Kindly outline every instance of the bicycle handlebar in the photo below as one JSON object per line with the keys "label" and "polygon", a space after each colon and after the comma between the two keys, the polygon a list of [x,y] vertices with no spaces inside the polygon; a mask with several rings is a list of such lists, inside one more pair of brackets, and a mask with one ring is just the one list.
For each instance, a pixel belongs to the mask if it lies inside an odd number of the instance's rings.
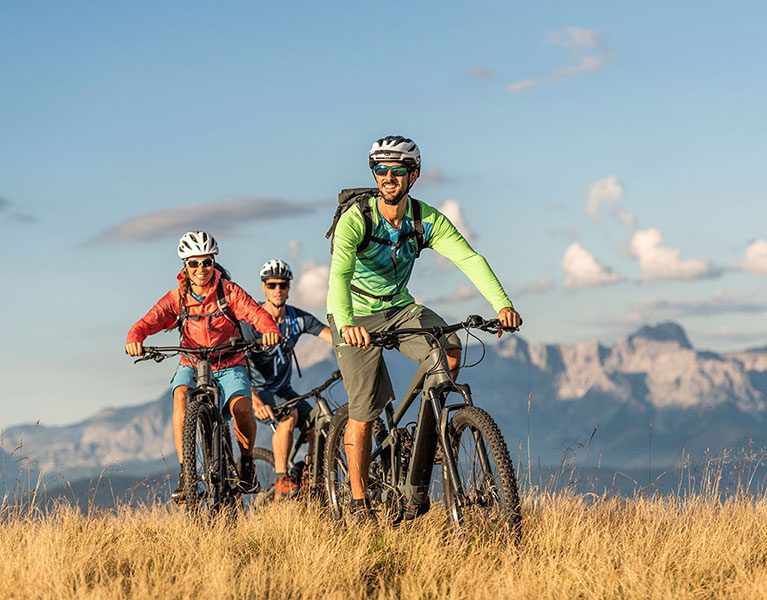
{"label": "bicycle handlebar", "polygon": [[519,327],[506,327],[502,326],[499,319],[495,319],[487,320],[478,315],[470,315],[465,321],[451,325],[429,327],[425,328],[406,328],[398,329],[382,332],[370,332],[371,345],[378,346],[388,349],[392,349],[397,346],[399,337],[407,335],[431,335],[435,337],[439,337],[463,329],[475,328],[492,334],[496,334],[502,331],[507,332],[514,332],[519,330]]}
{"label": "bicycle handlebar", "polygon": [[158,363],[172,356],[183,354],[189,356],[196,356],[208,359],[215,354],[221,355],[249,350],[255,350],[260,344],[254,341],[247,341],[240,338],[235,338],[226,343],[217,345],[212,347],[206,347],[202,346],[193,348],[176,346],[144,346],[144,355],[134,360],[134,364],[144,361],[153,360]]}
{"label": "bicycle handlebar", "polygon": [[277,420],[293,409],[297,404],[304,400],[311,398],[316,398],[334,383],[342,378],[340,370],[335,370],[325,382],[306,393],[296,397],[292,398],[281,404],[273,407],[274,416]]}

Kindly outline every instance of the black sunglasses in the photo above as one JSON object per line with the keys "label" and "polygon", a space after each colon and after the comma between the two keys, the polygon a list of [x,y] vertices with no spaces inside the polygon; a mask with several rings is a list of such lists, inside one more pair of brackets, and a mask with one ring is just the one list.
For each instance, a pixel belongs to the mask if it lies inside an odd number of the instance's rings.
{"label": "black sunglasses", "polygon": [[273,289],[277,288],[282,289],[288,289],[291,285],[287,282],[269,282],[265,284],[268,289]]}
{"label": "black sunglasses", "polygon": [[195,259],[191,259],[186,261],[186,265],[191,268],[195,269],[199,266],[206,268],[213,266],[214,260],[210,258],[207,258],[200,261]]}
{"label": "black sunglasses", "polygon": [[408,174],[410,170],[408,166],[395,166],[377,165],[373,167],[373,171],[376,176],[385,176],[391,171],[394,176],[400,177],[404,176]]}

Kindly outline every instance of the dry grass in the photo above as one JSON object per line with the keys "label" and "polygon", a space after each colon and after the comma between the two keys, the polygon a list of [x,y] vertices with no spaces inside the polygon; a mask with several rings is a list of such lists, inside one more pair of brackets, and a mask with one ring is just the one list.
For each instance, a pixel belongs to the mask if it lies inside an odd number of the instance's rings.
{"label": "dry grass", "polygon": [[564,495],[542,495],[525,499],[525,542],[516,549],[506,539],[472,531],[457,537],[446,533],[444,513],[436,508],[415,523],[396,528],[334,526],[317,507],[294,503],[274,505],[231,522],[224,519],[203,526],[190,521],[183,512],[164,506],[86,516],[64,505],[45,515],[23,516],[12,508],[4,509],[0,526],[0,598],[263,598],[543,598],[767,598],[767,502],[744,499],[721,502],[705,498],[595,499]]}

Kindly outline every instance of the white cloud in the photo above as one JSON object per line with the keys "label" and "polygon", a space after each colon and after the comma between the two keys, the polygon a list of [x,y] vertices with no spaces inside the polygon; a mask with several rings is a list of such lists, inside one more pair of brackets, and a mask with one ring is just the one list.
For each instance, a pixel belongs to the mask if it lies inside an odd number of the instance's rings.
{"label": "white cloud", "polygon": [[577,242],[570,245],[565,252],[561,260],[561,265],[565,273],[564,286],[570,288],[581,288],[605,285],[617,282],[621,279],[613,270],[600,264],[590,252]]}
{"label": "white cloud", "polygon": [[603,179],[593,182],[589,187],[585,209],[586,213],[593,221],[598,222],[601,220],[603,206],[608,213],[618,219],[623,225],[632,231],[636,226],[637,220],[635,216],[622,210],[620,204],[624,194],[624,188],[616,176],[612,175]]}
{"label": "white cloud", "polygon": [[755,273],[767,275],[767,241],[763,240],[757,240],[747,247],[744,259],[740,265],[743,270]]}
{"label": "white cloud", "polygon": [[516,289],[512,292],[512,299],[518,296],[533,295],[547,293],[553,290],[555,286],[554,282],[548,279],[541,279],[522,285],[520,288]]}
{"label": "white cloud", "polygon": [[433,168],[422,172],[419,177],[418,181],[423,184],[444,185],[453,181],[450,177],[446,176],[442,170],[438,168]]}
{"label": "white cloud", "polygon": [[241,198],[196,205],[189,205],[163,209],[150,212],[131,218],[101,232],[94,238],[94,242],[117,241],[142,242],[177,237],[189,230],[208,230],[215,234],[226,231],[230,231],[245,222],[257,220],[270,220],[312,212],[315,205],[297,203],[279,199],[257,198]]}
{"label": "white cloud", "polygon": [[295,280],[293,287],[292,285],[291,303],[300,307],[315,308],[324,308],[326,304],[328,289],[329,265],[325,264],[317,264],[312,261],[307,261],[302,264],[301,269]]}
{"label": "white cloud", "polygon": [[468,73],[470,77],[477,78],[490,78],[494,77],[494,73],[491,69],[477,67],[470,69]]}
{"label": "white cloud", "polygon": [[629,327],[665,320],[678,320],[693,317],[712,317],[727,314],[767,314],[767,304],[756,302],[751,298],[740,296],[726,290],[716,290],[709,298],[684,299],[661,299],[632,303],[629,308],[628,312],[616,317],[600,317],[599,326],[613,326],[622,331]]}
{"label": "white cloud", "polygon": [[517,92],[534,87],[540,83],[540,81],[535,79],[527,79],[516,81],[511,83],[506,86],[506,90],[511,93]]}
{"label": "white cloud", "polygon": [[301,251],[302,247],[301,243],[297,240],[293,239],[288,240],[289,253],[291,260],[295,260],[299,255]]}
{"label": "white cloud", "polygon": [[423,303],[427,304],[455,304],[465,302],[480,297],[478,290],[473,285],[464,283],[458,286],[455,290],[443,295],[428,299]]}
{"label": "white cloud", "polygon": [[[297,360],[302,370],[306,369],[333,356],[333,351],[332,346],[319,338],[311,335],[303,335],[300,339],[295,349]],[[325,318],[320,318],[321,321],[325,322]],[[319,315],[314,315],[319,318]]]}
{"label": "white cloud", "polygon": [[473,244],[475,239],[475,235],[465,219],[459,202],[453,199],[448,199],[438,208],[455,226],[458,230],[466,239],[469,243]]}
{"label": "white cloud", "polygon": [[506,90],[510,93],[516,93],[543,84],[577,76],[600,69],[607,64],[607,50],[602,43],[599,35],[596,31],[577,27],[569,27],[563,30],[550,33],[547,38],[547,42],[565,48],[575,60],[570,64],[559,68],[537,78],[531,78],[515,81],[506,86]]}
{"label": "white cloud", "polygon": [[554,81],[566,78],[574,77],[582,74],[597,70],[603,67],[607,62],[605,58],[597,56],[584,56],[575,63],[556,70],[546,77],[545,80],[550,81]]}
{"label": "white cloud", "polygon": [[550,229],[546,234],[552,239],[563,239],[570,242],[577,240],[579,236],[580,228],[576,225],[571,225],[561,228]]}
{"label": "white cloud", "polygon": [[594,30],[576,27],[568,27],[563,30],[551,32],[547,38],[548,43],[564,47],[573,52],[581,52],[598,49],[603,47],[599,34]]}
{"label": "white cloud", "polygon": [[639,259],[643,280],[670,279],[698,279],[716,276],[718,272],[706,261],[698,259],[681,260],[680,251],[663,245],[661,233],[656,227],[637,231],[631,239],[629,249],[632,254]]}

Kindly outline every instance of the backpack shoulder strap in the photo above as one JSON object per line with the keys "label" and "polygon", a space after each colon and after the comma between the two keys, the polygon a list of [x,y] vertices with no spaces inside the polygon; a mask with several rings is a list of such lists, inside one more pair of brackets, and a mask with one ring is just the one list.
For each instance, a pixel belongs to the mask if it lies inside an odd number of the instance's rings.
{"label": "backpack shoulder strap", "polygon": [[371,196],[367,195],[360,195],[356,201],[358,207],[363,218],[365,230],[364,233],[363,238],[358,245],[357,250],[358,254],[364,251],[369,246],[373,232],[373,218],[372,211],[369,200]]}
{"label": "backpack shoulder strap", "polygon": [[235,325],[240,338],[243,338],[242,330],[239,321],[236,317],[233,310],[229,304],[224,291],[223,284],[223,280],[220,279],[216,289],[216,300],[219,312],[225,316]]}
{"label": "backpack shoulder strap", "polygon": [[177,323],[177,326],[180,336],[183,332],[183,328],[186,321],[188,317],[189,312],[188,308],[185,304],[184,299],[180,291],[179,292],[179,311]]}
{"label": "backpack shoulder strap", "polygon": [[[331,254],[333,251],[333,236],[339,220],[344,213],[356,203],[363,214],[363,219],[365,216],[365,212],[363,208],[362,199],[368,199],[379,192],[376,188],[350,188],[341,190],[338,195],[338,204],[331,224],[325,235],[326,238],[331,239]],[[366,221],[366,234],[360,245],[364,244],[366,246],[369,241],[367,233],[367,218]],[[372,216],[371,218],[371,233],[372,231]]]}
{"label": "backpack shoulder strap", "polygon": [[416,258],[419,257],[423,248],[428,247],[425,237],[425,231],[423,225],[422,205],[420,201],[411,197],[412,203],[411,205],[413,230],[415,231],[416,235],[415,237],[416,241]]}

